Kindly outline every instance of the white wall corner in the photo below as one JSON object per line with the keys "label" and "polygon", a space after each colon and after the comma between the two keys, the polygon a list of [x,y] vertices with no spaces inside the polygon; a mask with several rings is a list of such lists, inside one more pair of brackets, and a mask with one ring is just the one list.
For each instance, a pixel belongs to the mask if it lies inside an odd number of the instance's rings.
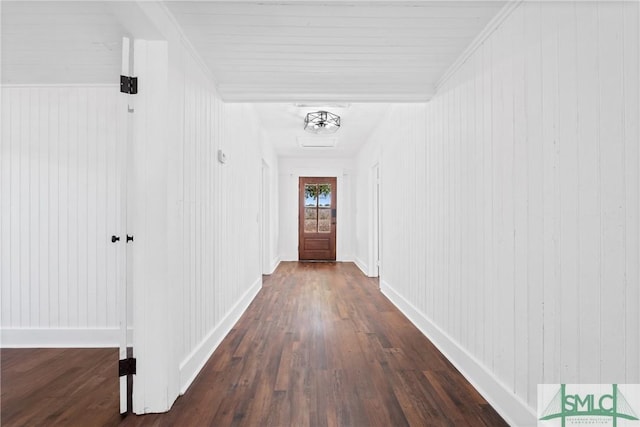
{"label": "white wall corner", "polygon": [[381,292],[428,338],[449,361],[453,364],[472,385],[505,420],[510,426],[525,427],[535,427],[537,423],[535,409],[531,408],[510,390],[470,353],[463,348],[445,332],[441,329],[424,314],[402,296],[385,280],[380,280],[380,286]]}
{"label": "white wall corner", "polygon": [[247,309],[262,287],[262,278],[260,275],[255,281],[219,323],[214,327],[194,350],[181,362],[179,367],[180,377],[180,395],[184,394],[206,363],[225,337],[230,331]]}
{"label": "white wall corner", "polygon": [[524,0],[508,0],[501,10],[495,15],[483,29],[465,49],[455,61],[453,62],[436,83],[434,89],[434,97],[438,94],[443,85],[452,77],[471,56],[503,23]]}

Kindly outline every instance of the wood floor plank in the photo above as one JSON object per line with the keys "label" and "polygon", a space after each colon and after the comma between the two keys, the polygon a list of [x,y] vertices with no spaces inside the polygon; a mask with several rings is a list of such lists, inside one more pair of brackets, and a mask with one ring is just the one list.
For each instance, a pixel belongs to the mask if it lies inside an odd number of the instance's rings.
{"label": "wood floor plank", "polygon": [[365,277],[353,263],[307,263],[285,262],[270,276],[264,278],[263,288],[238,322],[216,350],[185,394],[178,399],[169,413],[120,418],[118,412],[117,349],[61,349],[2,350],[2,426],[41,425],[166,426],[308,426],[319,427],[342,426],[507,426],[505,422],[451,364],[379,291],[377,280]]}
{"label": "wood floor plank", "polygon": [[117,349],[1,349],[1,369],[0,426],[78,425],[118,425],[121,420],[119,412],[117,365],[118,355]]}

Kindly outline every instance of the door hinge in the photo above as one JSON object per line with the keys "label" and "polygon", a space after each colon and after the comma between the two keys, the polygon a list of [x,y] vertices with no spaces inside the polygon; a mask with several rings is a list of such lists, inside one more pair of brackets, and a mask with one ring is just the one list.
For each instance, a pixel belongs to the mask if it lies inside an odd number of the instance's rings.
{"label": "door hinge", "polygon": [[121,75],[120,78],[120,92],[128,94],[138,94],[138,77],[133,77]]}
{"label": "door hinge", "polygon": [[119,376],[126,376],[136,374],[136,359],[131,357],[129,358],[119,360]]}

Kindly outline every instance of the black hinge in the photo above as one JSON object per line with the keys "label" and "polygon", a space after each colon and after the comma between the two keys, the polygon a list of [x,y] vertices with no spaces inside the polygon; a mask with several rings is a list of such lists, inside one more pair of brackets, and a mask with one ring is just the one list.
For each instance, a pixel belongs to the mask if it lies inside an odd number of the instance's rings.
{"label": "black hinge", "polygon": [[136,359],[134,358],[126,358],[128,359],[123,359],[119,360],[119,377],[124,376],[136,374]]}
{"label": "black hinge", "polygon": [[137,77],[133,77],[121,75],[120,78],[120,90],[122,93],[133,94],[138,94],[138,86]]}

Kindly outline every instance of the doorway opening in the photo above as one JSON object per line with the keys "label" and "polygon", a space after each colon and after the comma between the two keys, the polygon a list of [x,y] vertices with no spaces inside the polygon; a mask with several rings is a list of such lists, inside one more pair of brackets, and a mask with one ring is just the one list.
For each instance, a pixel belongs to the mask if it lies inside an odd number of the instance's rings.
{"label": "doorway opening", "polygon": [[372,168],[372,211],[371,233],[370,260],[370,277],[380,277],[380,263],[381,258],[380,247],[380,197],[380,171],[379,164],[376,163]]}
{"label": "doorway opening", "polygon": [[271,225],[271,212],[270,175],[270,171],[269,166],[263,158],[262,163],[262,190],[261,195],[262,199],[261,216],[261,235],[262,267],[262,274],[265,275],[271,274],[271,254],[270,247]]}

